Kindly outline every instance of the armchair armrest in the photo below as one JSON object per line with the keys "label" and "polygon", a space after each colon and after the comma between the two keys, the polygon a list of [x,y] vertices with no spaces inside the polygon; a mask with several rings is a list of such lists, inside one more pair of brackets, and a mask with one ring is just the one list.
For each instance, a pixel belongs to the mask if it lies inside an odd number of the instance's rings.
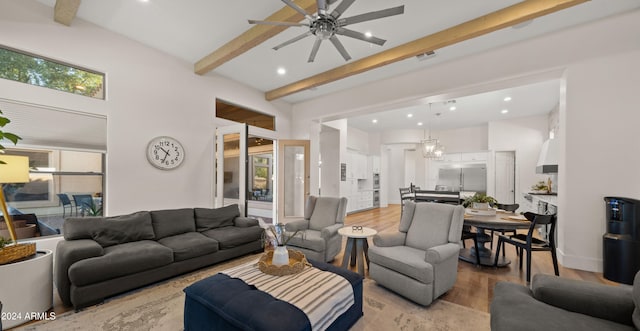
{"label": "armchair armrest", "polygon": [[234,220],[234,225],[237,227],[245,227],[258,226],[259,224],[258,220],[256,219],[251,218],[247,217],[236,217]]}
{"label": "armchair armrest", "polygon": [[632,317],[635,306],[632,297],[632,289],[577,280],[572,280],[544,274],[537,274],[533,276],[532,287],[533,296],[538,300],[553,306],[574,312],[633,326]]}
{"label": "armchair armrest", "polygon": [[395,232],[379,233],[373,237],[373,242],[375,246],[384,247],[399,246],[404,245],[406,237],[406,233],[397,231]]}
{"label": "armchair armrest", "polygon": [[309,228],[309,220],[305,219],[301,219],[297,220],[291,221],[285,224],[285,227],[286,231],[292,232],[306,230]]}
{"label": "armchair armrest", "polygon": [[68,274],[68,269],[75,263],[81,260],[103,255],[103,248],[96,241],[89,239],[82,239],[78,240],[63,240],[58,242],[55,254],[54,279],[61,299],[64,304],[68,306],[72,305],[70,298],[70,287],[71,283]]}
{"label": "armchair armrest", "polygon": [[455,256],[456,260],[460,250],[460,246],[455,243],[448,243],[446,244],[432,247],[427,250],[425,256],[425,261],[432,264],[438,264],[454,256]]}
{"label": "armchair armrest", "polygon": [[339,229],[343,227],[345,225],[342,223],[336,223],[336,224],[326,227],[321,230],[321,237],[325,239],[331,238],[332,237],[337,234]]}

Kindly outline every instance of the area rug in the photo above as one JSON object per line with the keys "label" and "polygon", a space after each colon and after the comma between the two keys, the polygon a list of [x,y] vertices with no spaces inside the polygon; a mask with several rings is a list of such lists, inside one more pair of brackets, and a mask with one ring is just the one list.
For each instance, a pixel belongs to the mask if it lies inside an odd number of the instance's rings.
{"label": "area rug", "polygon": [[[87,330],[165,330],[170,331],[183,329],[184,288],[193,283],[228,268],[257,259],[260,255],[252,255],[188,274],[112,298],[99,305],[86,308],[77,313],[72,311],[56,316],[56,320],[31,323],[12,330],[56,331]],[[433,330],[489,330],[489,314],[441,300],[436,301],[426,308],[412,303],[378,285],[373,280],[365,279],[364,286],[364,316],[350,329],[355,331],[372,330],[410,330],[414,331]]]}

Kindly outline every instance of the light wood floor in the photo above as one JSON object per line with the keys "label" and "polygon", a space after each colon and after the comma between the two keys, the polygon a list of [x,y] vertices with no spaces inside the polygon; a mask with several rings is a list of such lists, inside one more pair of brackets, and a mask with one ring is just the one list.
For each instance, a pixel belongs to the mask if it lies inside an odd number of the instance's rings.
{"label": "light wood floor", "polygon": [[[463,261],[459,261],[457,281],[453,289],[440,298],[442,299],[478,310],[488,312],[493,293],[493,289],[497,281],[507,281],[526,285],[526,265],[520,271],[514,247],[507,244],[507,257],[512,261],[510,265],[502,268],[484,267],[479,267]],[[375,229],[379,232],[397,230],[400,218],[400,205],[389,205],[389,207],[369,210],[348,215],[345,221],[345,225],[361,225]],[[604,279],[602,274],[566,268],[560,265],[560,277],[585,280],[600,283],[613,285],[618,284]],[[532,257],[532,274],[540,273],[553,274],[554,272],[550,252],[533,252]],[[344,247],[332,264],[341,266],[344,251]],[[472,245],[472,241],[468,239],[467,246]],[[365,276],[368,277],[368,272],[365,268]]]}

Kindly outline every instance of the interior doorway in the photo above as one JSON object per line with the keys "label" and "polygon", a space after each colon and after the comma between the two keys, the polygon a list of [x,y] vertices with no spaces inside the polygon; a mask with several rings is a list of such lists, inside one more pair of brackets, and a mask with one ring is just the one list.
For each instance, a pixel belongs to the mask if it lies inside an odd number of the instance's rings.
{"label": "interior doorway", "polygon": [[505,204],[511,204],[515,203],[515,151],[495,151],[495,194],[494,198],[500,203]]}

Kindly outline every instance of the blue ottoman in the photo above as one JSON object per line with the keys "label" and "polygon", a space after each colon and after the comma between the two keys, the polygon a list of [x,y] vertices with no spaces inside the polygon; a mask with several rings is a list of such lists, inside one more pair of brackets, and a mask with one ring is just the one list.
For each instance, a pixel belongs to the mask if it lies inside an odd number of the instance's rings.
{"label": "blue ottoman", "polygon": [[[184,313],[184,327],[186,331],[215,330],[265,330],[294,331],[311,330],[311,326],[307,317],[300,309],[286,302],[276,299],[269,294],[261,291],[239,279],[231,278],[224,274],[217,274],[197,282],[184,289],[186,295]],[[335,320],[327,330],[348,330],[363,315],[362,304],[362,276],[351,271],[318,261],[308,260],[314,267],[337,274],[343,277],[352,285],[355,302],[352,307]]]}

